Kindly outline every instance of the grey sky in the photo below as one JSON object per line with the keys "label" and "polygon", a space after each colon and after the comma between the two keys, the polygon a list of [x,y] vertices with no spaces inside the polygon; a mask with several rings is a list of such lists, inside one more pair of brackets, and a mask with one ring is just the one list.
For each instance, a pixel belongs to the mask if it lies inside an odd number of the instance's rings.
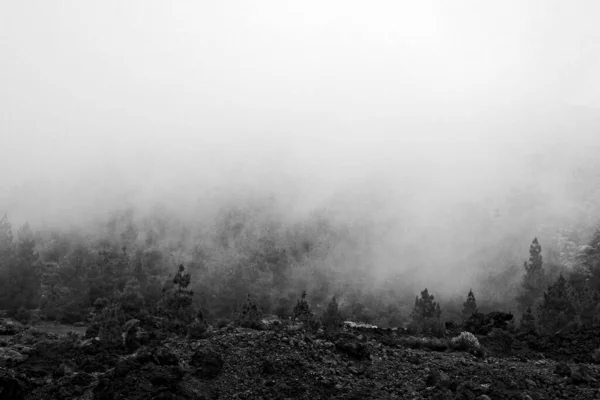
{"label": "grey sky", "polygon": [[[571,106],[600,107],[599,83],[600,5],[597,1],[372,1],[4,1],[0,2],[0,129],[2,141],[1,183],[5,187],[32,181],[54,187],[54,197],[67,208],[78,195],[83,203],[91,201],[86,194],[100,201],[118,187],[151,196],[167,195],[173,187],[201,194],[200,187],[232,186],[289,193],[292,198],[299,192],[316,202],[333,188],[350,186],[373,173],[384,174],[386,185],[397,187],[419,180],[455,187],[445,195],[477,192],[484,182],[510,180],[519,174],[513,158],[530,147],[524,143],[570,141]],[[580,140],[592,143],[594,128],[584,121]]]}

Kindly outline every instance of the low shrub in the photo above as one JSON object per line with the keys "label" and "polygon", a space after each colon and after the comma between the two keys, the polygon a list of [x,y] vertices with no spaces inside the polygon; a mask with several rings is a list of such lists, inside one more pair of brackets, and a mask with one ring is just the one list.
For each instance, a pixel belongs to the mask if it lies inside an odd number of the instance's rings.
{"label": "low shrub", "polygon": [[468,332],[461,332],[460,336],[454,337],[451,341],[452,347],[459,350],[464,350],[468,351],[478,349],[480,348],[480,344],[478,340],[472,333]]}

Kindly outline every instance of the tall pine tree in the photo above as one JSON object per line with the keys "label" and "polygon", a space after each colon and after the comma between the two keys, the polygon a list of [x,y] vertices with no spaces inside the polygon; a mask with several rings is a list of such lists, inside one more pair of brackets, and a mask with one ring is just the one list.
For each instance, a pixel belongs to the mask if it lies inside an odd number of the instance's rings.
{"label": "tall pine tree", "polygon": [[12,227],[6,215],[6,213],[0,221],[0,309],[4,309],[9,308],[9,301],[10,297],[9,288],[9,268],[13,255],[13,240]]}
{"label": "tall pine tree", "polygon": [[549,286],[543,297],[543,303],[540,305],[538,315],[538,323],[540,327],[546,330],[550,333],[553,333],[569,324],[575,318],[575,299],[567,281],[561,274],[555,283]]}
{"label": "tall pine tree", "polygon": [[541,298],[544,291],[545,277],[545,272],[543,266],[542,249],[536,236],[530,246],[530,253],[529,262],[524,262],[525,275],[524,275],[521,289],[521,293],[517,298],[520,310],[523,312],[529,307],[533,306]]}
{"label": "tall pine tree", "polygon": [[20,306],[26,309],[37,308],[39,304],[40,288],[40,274],[37,267],[38,256],[35,250],[35,243],[32,231],[27,223],[18,232],[15,250],[12,259],[9,264],[8,273],[8,285],[7,289],[8,299],[8,308],[13,313],[17,311]]}
{"label": "tall pine tree", "polygon": [[475,297],[473,293],[472,289],[471,289],[468,294],[467,299],[465,303],[463,303],[462,316],[465,321],[469,319],[472,315],[478,312],[478,310]]}

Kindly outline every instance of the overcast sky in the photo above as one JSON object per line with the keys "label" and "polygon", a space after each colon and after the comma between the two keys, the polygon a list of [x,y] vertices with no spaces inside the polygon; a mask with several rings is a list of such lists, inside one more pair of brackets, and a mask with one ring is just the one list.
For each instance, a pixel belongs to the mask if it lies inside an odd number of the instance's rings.
{"label": "overcast sky", "polygon": [[203,186],[231,185],[278,192],[281,188],[318,192],[368,179],[369,173],[385,171],[390,186],[400,186],[410,181],[448,182],[463,188],[498,175],[515,176],[514,155],[535,143],[570,141],[579,133],[584,143],[593,142],[595,129],[586,118],[575,133],[570,125],[573,107],[589,117],[600,109],[600,2],[596,1],[336,1],[154,1],[99,1],[0,1],[0,185],[7,187],[28,182],[43,182],[55,188],[54,199],[66,203],[75,192],[91,190],[99,198],[127,185],[134,192],[172,185],[195,194]]}

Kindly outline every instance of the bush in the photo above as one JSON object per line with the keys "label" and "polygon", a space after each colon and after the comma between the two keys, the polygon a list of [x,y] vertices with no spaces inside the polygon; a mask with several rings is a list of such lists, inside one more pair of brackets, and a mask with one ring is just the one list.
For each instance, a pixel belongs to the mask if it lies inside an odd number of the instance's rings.
{"label": "bush", "polygon": [[480,348],[480,344],[478,340],[472,333],[468,332],[463,332],[458,336],[453,338],[451,341],[452,346],[457,349],[462,350],[466,350],[468,351],[478,349]]}

